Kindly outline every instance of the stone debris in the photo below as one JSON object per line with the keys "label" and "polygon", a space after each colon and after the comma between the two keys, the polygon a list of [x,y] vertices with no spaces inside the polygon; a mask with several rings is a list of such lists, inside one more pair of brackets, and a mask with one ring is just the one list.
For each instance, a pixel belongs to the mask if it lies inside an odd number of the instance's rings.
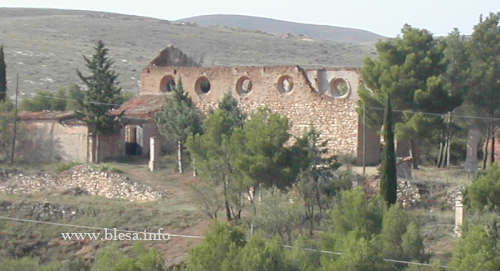
{"label": "stone debris", "polygon": [[411,172],[412,164],[412,157],[397,157],[397,162],[396,160],[397,166],[397,177],[400,178],[412,179],[412,170]]}
{"label": "stone debris", "polygon": [[427,194],[427,190],[423,184],[411,181],[404,179],[398,179],[398,183],[397,196],[398,200],[404,208],[413,207],[424,198],[422,197]]}
{"label": "stone debris", "polygon": [[458,195],[462,196],[464,188],[462,187],[456,187],[446,191],[445,197],[445,201],[446,205],[451,207],[455,208],[456,199]]}
{"label": "stone debris", "polygon": [[[398,200],[404,208],[414,207],[418,202],[422,201],[428,194],[428,190],[426,186],[422,183],[402,178],[398,178],[397,197]],[[379,193],[380,185],[380,175],[368,177],[363,184],[369,196],[373,196]]]}
{"label": "stone debris", "polygon": [[125,176],[115,173],[97,170],[87,165],[78,165],[56,176],[46,173],[39,173],[31,175],[24,175],[23,173],[13,170],[0,170],[0,192],[29,194],[43,192],[54,192],[63,194],[78,195],[86,194],[102,196],[111,199],[121,199],[131,201],[153,201],[158,200],[164,197],[165,193],[159,191],[155,191],[152,187],[134,181]]}
{"label": "stone debris", "polygon": [[78,209],[74,207],[70,207],[46,202],[28,202],[12,203],[8,201],[0,201],[0,211],[9,213],[22,214],[22,217],[30,219],[45,221],[49,221],[55,219],[63,219],[77,217],[86,213],[82,210]]}

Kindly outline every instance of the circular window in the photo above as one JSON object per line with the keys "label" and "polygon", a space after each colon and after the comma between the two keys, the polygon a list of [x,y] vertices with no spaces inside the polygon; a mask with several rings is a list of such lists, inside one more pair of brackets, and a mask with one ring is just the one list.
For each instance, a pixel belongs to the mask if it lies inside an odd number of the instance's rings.
{"label": "circular window", "polygon": [[348,83],[345,79],[341,78],[337,78],[332,80],[330,84],[331,86],[332,97],[333,96],[337,98],[346,98],[349,96],[350,92],[350,87]]}
{"label": "circular window", "polygon": [[207,77],[203,76],[203,77],[198,78],[195,84],[195,88],[198,93],[203,94],[210,92],[211,86],[210,82]]}
{"label": "circular window", "polygon": [[293,81],[291,77],[286,75],[281,77],[280,78],[278,81],[278,88],[280,92],[280,93],[285,94],[291,92],[293,88]]}
{"label": "circular window", "polygon": [[236,87],[237,91],[240,95],[248,94],[252,89],[252,85],[253,86],[251,81],[248,77],[244,76],[238,80]]}
{"label": "circular window", "polygon": [[174,90],[176,86],[175,80],[173,76],[169,75],[168,75],[164,77],[163,77],[160,84],[160,90],[163,92],[169,92]]}

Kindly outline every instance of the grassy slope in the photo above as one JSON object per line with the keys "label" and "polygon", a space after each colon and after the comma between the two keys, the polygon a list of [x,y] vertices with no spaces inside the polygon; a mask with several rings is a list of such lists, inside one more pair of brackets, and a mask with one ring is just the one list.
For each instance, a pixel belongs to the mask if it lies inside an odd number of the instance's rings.
{"label": "grassy slope", "polygon": [[[78,209],[85,213],[73,219],[51,219],[52,222],[101,227],[154,232],[161,228],[171,233],[190,235],[197,235],[205,233],[208,223],[205,216],[201,214],[193,199],[193,193],[189,186],[193,179],[189,174],[182,176],[175,174],[173,168],[168,167],[154,173],[149,172],[145,161],[141,160],[124,163],[112,162],[104,165],[121,171],[132,179],[146,183],[167,194],[167,198],[159,201],[146,203],[111,200],[96,196],[77,196],[43,193],[29,195],[15,194],[0,194],[0,202],[5,201],[13,202],[16,206],[29,206],[33,203],[40,202],[55,204]],[[60,261],[77,256],[84,259],[93,260],[96,250],[109,244],[110,241],[64,241],[61,237],[61,232],[96,232],[92,230],[56,226],[13,222],[0,221],[0,257],[26,256],[39,258],[43,262]],[[199,239],[172,238],[169,242],[161,241],[150,241],[146,243],[158,249],[169,265],[175,265],[185,260],[189,248],[199,243]],[[0,212],[0,215],[14,217],[31,219],[31,209],[17,208],[6,212]],[[19,167],[28,172],[47,171],[55,173],[53,164],[32,168],[27,165]],[[131,241],[121,241],[117,244],[126,251],[135,243]],[[174,158],[166,157],[169,161]]]}
{"label": "grassy slope", "polygon": [[[144,160],[105,163],[108,167],[117,169],[134,180],[145,183],[167,193],[167,198],[158,202],[146,203],[134,203],[117,200],[110,200],[94,196],[66,196],[47,194],[24,195],[0,194],[0,200],[5,200],[19,204],[29,202],[47,202],[69,206],[83,210],[86,214],[71,220],[57,220],[56,222],[106,227],[111,228],[115,227],[141,231],[145,229],[154,230],[164,228],[171,232],[192,235],[203,235],[209,222],[207,217],[202,213],[197,204],[196,195],[188,186],[197,180],[188,173],[180,176],[174,172],[175,156],[164,156],[161,164],[167,166],[156,173],[149,172]],[[444,265],[448,262],[457,240],[453,233],[454,211],[445,201],[447,192],[469,183],[468,177],[462,169],[439,169],[422,167],[414,172],[414,182],[424,183],[429,190],[430,196],[408,211],[420,221],[427,251],[432,252],[433,257],[440,259]],[[92,259],[96,250],[107,242],[86,241],[82,242],[75,242],[62,241],[59,234],[63,231],[81,231],[52,226],[24,224],[0,221],[0,233],[12,240],[7,242],[5,248],[0,249],[0,257],[4,257],[6,253],[16,251],[22,255],[40,257],[43,261],[60,260],[72,255]],[[197,244],[200,240],[175,238],[169,242],[147,242],[158,248],[169,264],[178,264],[184,260],[190,247]],[[30,218],[29,212],[13,210],[9,212],[1,212],[0,215]],[[33,168],[26,166],[25,170],[33,173],[40,170],[53,171],[55,165],[46,165]],[[127,250],[133,242],[120,242],[120,246]],[[375,168],[371,167],[367,171],[369,175],[377,174]],[[355,171],[361,171],[356,166]],[[82,233],[90,230],[81,230]]]}
{"label": "grassy slope", "polygon": [[120,75],[119,80],[124,90],[137,91],[140,78],[140,71],[158,52],[169,44],[173,44],[197,60],[202,59],[205,66],[218,65],[272,65],[299,64],[309,66],[360,66],[365,56],[375,54],[373,44],[366,45],[325,41],[309,41],[298,38],[285,39],[272,34],[219,27],[204,27],[193,25],[188,25],[150,18],[97,12],[57,10],[0,8],[0,41],[5,47],[9,88],[12,96],[15,84],[15,74],[19,71],[20,81],[20,90],[25,93],[31,93],[39,89],[48,89],[52,90],[70,83],[80,83],[74,70],[83,68],[82,55],[91,55],[94,41],[101,39],[106,43]]}

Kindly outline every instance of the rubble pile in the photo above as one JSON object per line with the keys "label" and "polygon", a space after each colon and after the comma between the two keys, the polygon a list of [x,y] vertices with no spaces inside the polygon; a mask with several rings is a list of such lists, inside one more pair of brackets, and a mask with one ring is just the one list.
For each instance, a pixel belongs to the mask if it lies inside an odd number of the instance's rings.
{"label": "rubble pile", "polygon": [[463,194],[463,188],[461,187],[457,187],[447,190],[445,196],[445,201],[446,205],[454,208],[455,206],[455,202],[458,194]]}
{"label": "rubble pile", "polygon": [[415,182],[404,179],[398,179],[397,197],[399,202],[401,203],[404,208],[412,207],[422,200],[425,195],[427,194],[427,190],[423,184]]}
{"label": "rubble pile", "polygon": [[[406,208],[415,206],[419,202],[428,195],[428,190],[424,184],[415,181],[411,181],[407,179],[402,178],[398,178],[397,197],[402,206]],[[366,191],[369,196],[373,196],[379,193],[380,187],[380,176],[371,176],[365,180],[364,185]]]}
{"label": "rubble pile", "polygon": [[102,196],[111,199],[122,199],[132,201],[153,201],[158,200],[164,197],[164,193],[155,190],[151,187],[134,181],[125,176],[115,173],[98,170],[87,165],[80,165],[73,168],[56,176],[46,173],[39,173],[31,175],[26,175],[16,171],[12,171],[4,174],[0,170],[0,192],[15,193],[24,193],[28,194],[42,192],[55,192],[64,194],[79,195],[86,194]]}

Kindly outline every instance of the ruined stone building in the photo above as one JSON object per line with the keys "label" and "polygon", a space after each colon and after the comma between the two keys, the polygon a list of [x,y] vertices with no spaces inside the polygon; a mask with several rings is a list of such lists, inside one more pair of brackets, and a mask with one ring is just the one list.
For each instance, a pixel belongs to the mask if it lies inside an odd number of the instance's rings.
{"label": "ruined stone building", "polygon": [[[328,146],[332,153],[353,155],[360,164],[363,156],[363,145],[366,149],[366,164],[376,164],[379,158],[379,137],[375,131],[367,129],[364,134],[361,119],[356,110],[359,97],[358,92],[361,82],[360,70],[356,68],[330,68],[306,69],[299,66],[227,67],[201,67],[176,48],[170,46],[165,49],[141,71],[141,85],[138,95],[110,113],[121,117],[121,129],[117,129],[116,134],[107,136],[101,140],[99,153],[101,159],[130,155],[147,155],[149,151],[149,137],[160,135],[154,121],[154,117],[164,103],[165,95],[169,95],[178,80],[182,78],[184,88],[202,112],[207,113],[210,108],[215,108],[226,92],[231,93],[239,102],[241,107],[248,112],[263,106],[288,117],[291,123],[291,135],[299,137],[313,125],[321,134],[321,138],[328,141]],[[25,120],[40,128],[38,132],[47,134],[58,147],[60,154],[50,155],[63,160],[85,161],[91,159],[90,151],[92,144],[86,134],[87,130],[84,124],[71,119],[71,115],[56,115],[47,115],[41,119],[25,116]],[[365,137],[367,144],[362,144]]]}
{"label": "ruined stone building", "polygon": [[[227,67],[199,67],[178,49],[170,46],[164,50],[141,71],[141,88],[137,97],[125,103],[113,113],[120,114],[129,128],[124,131],[128,146],[135,144],[142,148],[144,153],[148,151],[147,138],[157,133],[153,127],[152,117],[161,107],[165,95],[169,95],[178,80],[182,79],[184,88],[202,112],[206,113],[211,108],[215,108],[226,92],[231,93],[239,102],[241,107],[248,112],[263,106],[288,117],[292,125],[291,132],[292,136],[300,136],[313,125],[321,134],[322,139],[328,140],[328,146],[332,153],[354,155],[358,162],[362,162],[363,146],[363,129],[362,122],[356,111],[361,77],[359,68],[333,68],[305,69],[299,66]],[[379,138],[376,132],[368,129],[365,134],[366,142],[366,163],[371,164],[377,163],[379,158]],[[134,152],[133,148],[128,151]]]}

